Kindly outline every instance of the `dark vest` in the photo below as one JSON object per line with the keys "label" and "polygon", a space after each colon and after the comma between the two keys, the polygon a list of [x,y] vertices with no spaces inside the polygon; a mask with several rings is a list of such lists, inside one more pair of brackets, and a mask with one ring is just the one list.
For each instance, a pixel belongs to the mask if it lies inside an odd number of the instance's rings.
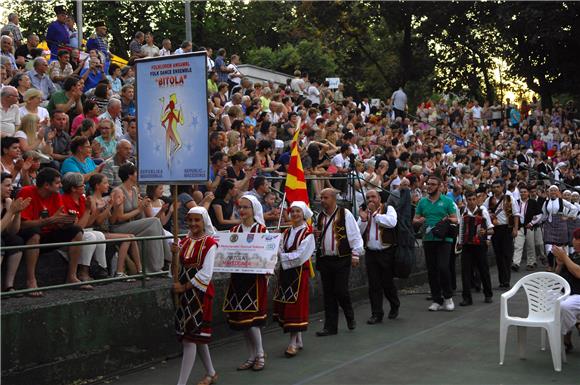
{"label": "dark vest", "polygon": [[[334,230],[334,234],[335,246],[338,251],[339,257],[350,256],[352,251],[349,244],[347,236],[345,220],[345,208],[339,207],[337,212],[334,218],[334,222],[332,226],[328,228],[327,232]],[[323,231],[324,229],[322,217],[326,215],[322,211],[317,218],[317,227],[319,231]],[[323,244],[324,240],[321,238],[320,242]]]}
{"label": "dark vest", "polygon": [[480,237],[479,232],[480,228],[487,229],[487,225],[485,219],[482,215],[482,211],[479,206],[474,213],[473,212],[474,216],[467,215],[467,212],[463,216],[463,245],[485,245],[485,237]]}
{"label": "dark vest", "polygon": [[[398,241],[397,230],[397,226],[391,228],[387,228],[382,226],[378,226],[379,232],[379,238],[383,246],[392,246],[397,245]],[[365,231],[363,238],[365,242],[368,240],[370,228],[370,222]],[[384,204],[381,208],[381,214],[386,214],[388,209],[388,205]]]}

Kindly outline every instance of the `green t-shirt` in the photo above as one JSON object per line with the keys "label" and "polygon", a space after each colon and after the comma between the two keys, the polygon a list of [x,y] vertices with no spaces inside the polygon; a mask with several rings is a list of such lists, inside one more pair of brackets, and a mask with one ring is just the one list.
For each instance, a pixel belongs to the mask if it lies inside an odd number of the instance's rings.
{"label": "green t-shirt", "polygon": [[[427,197],[422,198],[417,205],[416,210],[416,215],[425,217],[424,227],[426,227],[423,239],[423,241],[442,241],[443,239],[433,236],[430,230],[433,227],[446,216],[456,214],[455,206],[452,200],[446,196],[441,195],[437,201],[433,202]],[[447,237],[446,236],[445,241],[451,243],[453,242],[453,238]]]}
{"label": "green t-shirt", "polygon": [[65,91],[59,91],[54,93],[51,97],[47,106],[47,109],[50,114],[52,114],[58,104],[65,104],[67,103],[69,99],[66,95]]}

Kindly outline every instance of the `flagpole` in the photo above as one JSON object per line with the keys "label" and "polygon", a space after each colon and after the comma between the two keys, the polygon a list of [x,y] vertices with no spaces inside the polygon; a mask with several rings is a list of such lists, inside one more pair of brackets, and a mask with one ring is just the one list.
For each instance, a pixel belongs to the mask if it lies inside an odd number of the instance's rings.
{"label": "flagpole", "polygon": [[282,200],[280,213],[279,217],[278,224],[277,228],[280,229],[281,223],[284,207],[286,195],[286,192],[284,192],[283,198]]}

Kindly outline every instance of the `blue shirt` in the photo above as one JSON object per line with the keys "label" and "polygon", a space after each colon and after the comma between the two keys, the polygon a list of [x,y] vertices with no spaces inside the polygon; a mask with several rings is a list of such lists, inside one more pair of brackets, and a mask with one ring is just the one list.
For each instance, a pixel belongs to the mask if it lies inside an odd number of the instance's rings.
{"label": "blue shirt", "polygon": [[215,61],[215,65],[214,69],[218,75],[218,83],[221,82],[228,82],[228,74],[224,72],[221,71],[221,67],[227,67],[227,66],[223,57],[222,56],[218,56]]}
{"label": "blue shirt", "polygon": [[70,41],[70,33],[66,25],[57,21],[53,21],[55,22],[50,23],[48,27],[46,37],[47,43],[51,52],[51,60],[57,60],[57,55],[59,48],[65,45],[69,45]]}
{"label": "blue shirt", "polygon": [[30,79],[32,87],[37,89],[41,91],[43,95],[43,100],[49,100],[52,94],[57,91],[56,87],[50,78],[47,74],[41,75],[37,73],[34,69],[27,72]]}
{"label": "blue shirt", "polygon": [[107,79],[110,81],[111,85],[112,88],[111,88],[114,93],[119,94],[121,93],[122,83],[120,79],[120,78],[113,79],[110,75],[107,75]]}
{"label": "blue shirt", "polygon": [[104,78],[103,73],[104,75],[103,71],[98,70],[96,73],[92,71],[87,68],[86,68],[82,70],[81,71],[80,76],[83,77],[86,72],[89,71],[88,77],[86,78],[83,92],[85,92],[93,88],[95,88],[98,83]]}
{"label": "blue shirt", "polygon": [[[88,174],[96,169],[96,165],[92,158],[87,158],[84,162],[80,162],[78,159],[72,156],[66,159],[65,159],[61,167],[61,173],[63,176],[70,172],[74,172],[84,174],[82,175]],[[88,190],[89,186],[87,181],[86,186]]]}

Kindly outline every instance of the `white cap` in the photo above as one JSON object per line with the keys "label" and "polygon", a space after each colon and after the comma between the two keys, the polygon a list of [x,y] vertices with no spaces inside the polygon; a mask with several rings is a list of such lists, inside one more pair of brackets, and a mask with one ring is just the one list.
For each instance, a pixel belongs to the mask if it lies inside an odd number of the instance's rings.
{"label": "white cap", "polygon": [[253,213],[254,220],[258,223],[265,226],[265,221],[264,219],[262,206],[261,204],[256,197],[250,194],[246,194],[241,197],[241,199],[246,199],[250,201],[252,205]]}
{"label": "white cap", "polygon": [[208,235],[212,235],[216,233],[216,230],[213,225],[207,211],[204,207],[196,206],[197,207],[193,207],[188,211],[187,215],[193,214],[197,214],[202,216],[204,223],[204,232]]}
{"label": "white cap", "polygon": [[305,220],[310,220],[308,219],[312,218],[313,214],[312,210],[308,207],[306,203],[302,201],[295,201],[291,203],[290,208],[295,207],[299,208],[302,210],[304,217]]}

